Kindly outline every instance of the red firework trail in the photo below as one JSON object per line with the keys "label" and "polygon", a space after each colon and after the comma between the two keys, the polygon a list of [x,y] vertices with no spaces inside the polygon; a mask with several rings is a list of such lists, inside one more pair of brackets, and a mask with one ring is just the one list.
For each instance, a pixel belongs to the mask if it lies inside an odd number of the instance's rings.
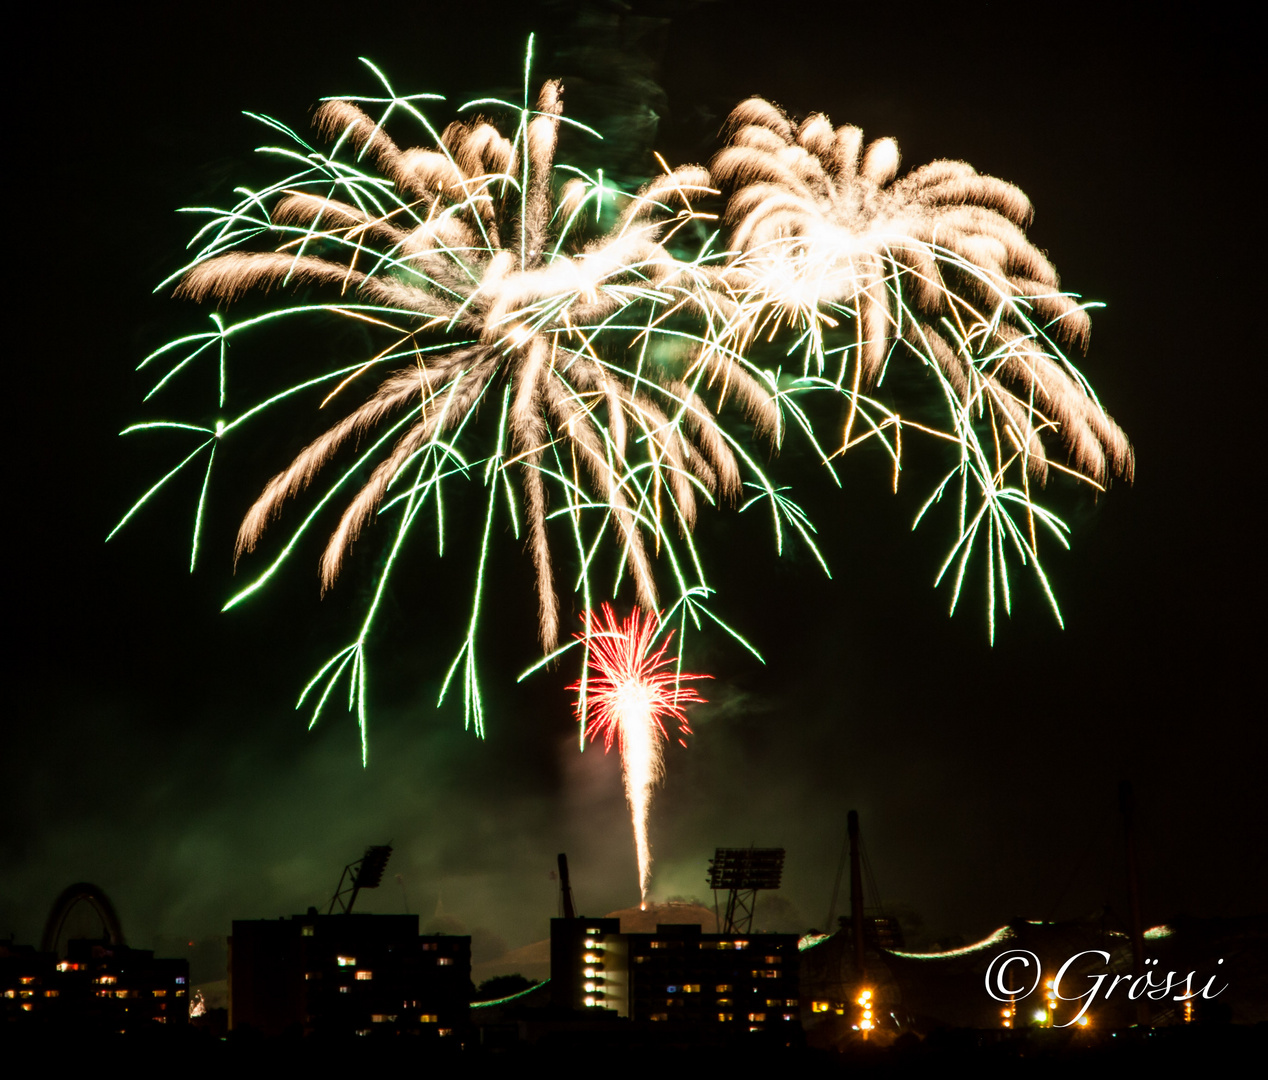
{"label": "red firework trail", "polygon": [[610,606],[603,604],[601,619],[591,612],[585,614],[586,633],[575,636],[588,642],[590,675],[583,698],[580,680],[568,688],[579,693],[575,709],[587,737],[596,740],[601,733],[608,751],[616,741],[621,754],[627,799],[630,805],[640,872],[640,891],[644,899],[650,878],[650,849],[647,836],[647,822],[652,786],[663,776],[663,741],[668,738],[665,719],[676,720],[681,734],[691,734],[683,706],[704,701],[693,688],[682,683],[710,676],[681,673],[676,669],[677,657],[668,653],[672,631],[658,649],[653,650],[659,620],[635,607],[628,619],[619,624]]}

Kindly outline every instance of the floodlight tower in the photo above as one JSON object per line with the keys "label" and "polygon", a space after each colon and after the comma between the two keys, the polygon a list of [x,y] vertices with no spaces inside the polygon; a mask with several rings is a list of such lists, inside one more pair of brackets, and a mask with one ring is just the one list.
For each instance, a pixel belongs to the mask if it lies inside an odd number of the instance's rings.
{"label": "floodlight tower", "polygon": [[719,930],[721,934],[750,933],[758,890],[776,890],[780,887],[785,853],[783,848],[750,849],[716,849],[714,858],[710,862],[709,883],[715,894],[715,915],[717,908],[717,890],[729,891],[725,919]]}
{"label": "floodlight tower", "polygon": [[387,863],[393,849],[390,845],[369,845],[362,858],[345,867],[329,906],[327,914],[332,914],[337,904],[345,915],[350,913],[360,890],[378,888]]}

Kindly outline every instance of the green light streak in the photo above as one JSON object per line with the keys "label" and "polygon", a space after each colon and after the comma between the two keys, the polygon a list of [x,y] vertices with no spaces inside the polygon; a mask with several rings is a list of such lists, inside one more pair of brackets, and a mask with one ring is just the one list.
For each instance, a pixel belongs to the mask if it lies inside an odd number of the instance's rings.
{"label": "green light streak", "polygon": [[261,588],[282,566],[309,527],[324,508],[344,486],[351,477],[360,470],[385,443],[400,431],[413,417],[406,416],[400,420],[364,452],[355,461],[330,488],[291,536],[280,554],[255,581],[229,599],[221,608],[222,612],[229,610]]}
{"label": "green light streak", "polygon": [[190,573],[194,573],[199,546],[199,541],[213,462],[214,462],[217,446],[213,445],[212,450],[208,458],[208,462],[195,515],[190,562]]}
{"label": "green light streak", "polygon": [[[173,477],[178,473],[204,449],[216,440],[210,439],[200,445],[147,491],[127,512],[124,516],[105,538],[107,542],[115,536],[140,508],[144,505]],[[154,424],[149,426],[157,427],[162,426],[178,426]]]}
{"label": "green light streak", "polygon": [[503,393],[501,416],[498,426],[497,450],[486,466],[485,483],[489,488],[489,494],[468,628],[463,644],[445,676],[436,705],[443,704],[450,684],[459,664],[465,656],[463,689],[464,693],[464,728],[473,729],[477,737],[484,738],[483,706],[479,689],[475,649],[475,641],[489,547],[489,541],[496,502],[497,489],[495,474],[503,457],[510,399],[510,391],[508,387]]}
{"label": "green light streak", "polygon": [[[1058,621],[1062,618],[1039,556],[1039,532],[1066,547],[1068,527],[1031,495],[1044,468],[1071,471],[1037,455],[1030,440],[1064,435],[1037,387],[1054,370],[1096,402],[1091,386],[1055,343],[1066,321],[1095,306],[1031,283],[1013,284],[942,243],[901,236],[839,238],[842,226],[804,200],[797,204],[810,223],[796,246],[719,232],[713,223],[729,221],[727,181],[681,169],[632,194],[566,163],[532,159],[528,133],[539,116],[602,137],[531,96],[535,38],[528,38],[520,102],[481,96],[458,108],[506,113],[491,135],[481,116],[441,131],[421,108],[440,94],[400,95],[380,68],[362,57],[374,94],[344,96],[325,152],[279,120],[248,112],[279,143],[258,148],[282,178],[258,190],[236,187],[226,205],[185,208],[200,219],[181,268],[158,287],[184,281],[189,295],[227,302],[245,292],[282,294],[278,301],[238,322],[211,311],[214,330],[176,337],[140,361],[160,371],[147,403],[215,348],[218,388],[216,429],[166,418],[135,424],[124,431],[197,431],[205,439],[129,508],[108,539],[202,452],[210,447],[194,513],[190,569],[198,562],[216,452],[281,419],[279,406],[326,386],[320,434],[258,503],[242,548],[253,551],[265,526],[325,468],[336,474],[261,572],[223,605],[233,609],[271,580],[338,496],[351,499],[322,567],[326,589],[355,536],[398,515],[355,638],[327,660],[298,697],[315,725],[338,687],[358,725],[363,763],[368,762],[369,649],[408,536],[434,496],[437,558],[446,556],[446,498],[473,498],[476,475],[486,490],[479,542],[465,537],[474,569],[465,633],[443,677],[438,707],[461,672],[465,728],[486,736],[478,637],[497,535],[528,540],[543,589],[566,577],[583,612],[635,592],[640,606],[658,611],[659,633],[678,632],[680,666],[688,632],[723,632],[761,662],[757,647],[714,610],[720,602],[692,529],[697,513],[718,512],[729,498],[771,530],[776,555],[803,544],[829,578],[828,547],[794,493],[767,460],[791,441],[806,449],[840,490],[839,457],[862,441],[880,441],[898,484],[909,438],[946,452],[938,483],[922,502],[913,529],[942,501],[955,502],[956,526],[934,585],[948,578],[954,614],[974,559],[985,564],[987,633],[993,643],[999,610],[1012,615],[1014,561],[1034,573]],[[320,367],[247,401],[229,374],[261,330],[290,317],[352,319],[368,350],[331,370]],[[590,642],[558,643],[550,596],[541,591],[543,658],[521,672],[520,681],[582,645],[579,708],[586,715]],[[935,418],[887,404],[903,363],[924,371],[937,389]],[[432,144],[409,151],[378,137],[405,122],[422,126]],[[1001,378],[1031,364],[1024,394],[1001,390]],[[554,567],[559,539],[577,554],[576,576]],[[338,293],[326,302],[290,302],[300,288]],[[554,174],[570,180],[568,204],[550,194]],[[818,419],[845,406],[843,433]],[[497,425],[477,415],[501,394]],[[605,201],[621,216],[604,233]]]}

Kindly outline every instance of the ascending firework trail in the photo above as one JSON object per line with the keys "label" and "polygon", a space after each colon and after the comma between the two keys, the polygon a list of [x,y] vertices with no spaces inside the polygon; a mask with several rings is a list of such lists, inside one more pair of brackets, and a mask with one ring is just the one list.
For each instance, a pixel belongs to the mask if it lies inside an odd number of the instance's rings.
{"label": "ascending firework trail", "polygon": [[602,735],[608,751],[616,741],[621,754],[627,799],[630,806],[639,866],[641,899],[645,902],[651,863],[647,826],[652,786],[663,776],[663,743],[668,737],[664,719],[677,721],[681,734],[691,734],[683,706],[704,701],[692,687],[684,686],[684,681],[710,677],[682,673],[678,668],[678,658],[668,653],[672,630],[658,649],[654,647],[659,628],[655,615],[644,615],[636,606],[628,618],[619,624],[611,608],[605,604],[600,619],[591,611],[585,614],[585,634],[576,636],[588,643],[590,675],[569,687],[578,692],[577,715],[590,739]]}

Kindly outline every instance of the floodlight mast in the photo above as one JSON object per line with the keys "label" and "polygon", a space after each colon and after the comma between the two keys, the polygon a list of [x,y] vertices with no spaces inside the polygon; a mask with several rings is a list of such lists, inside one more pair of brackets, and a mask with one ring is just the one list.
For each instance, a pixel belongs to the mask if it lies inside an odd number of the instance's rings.
{"label": "floodlight mast", "polygon": [[715,895],[715,917],[717,917],[717,890],[728,890],[728,897],[725,920],[719,919],[719,932],[723,934],[751,933],[758,890],[776,890],[780,888],[785,852],[783,848],[758,849],[752,847],[745,849],[716,849],[714,859],[710,860],[709,884]]}
{"label": "floodlight mast", "polygon": [[378,887],[393,849],[390,845],[369,845],[362,858],[344,868],[336,890],[331,899],[327,914],[332,914],[337,904],[343,914],[350,914],[360,889],[372,889]]}

